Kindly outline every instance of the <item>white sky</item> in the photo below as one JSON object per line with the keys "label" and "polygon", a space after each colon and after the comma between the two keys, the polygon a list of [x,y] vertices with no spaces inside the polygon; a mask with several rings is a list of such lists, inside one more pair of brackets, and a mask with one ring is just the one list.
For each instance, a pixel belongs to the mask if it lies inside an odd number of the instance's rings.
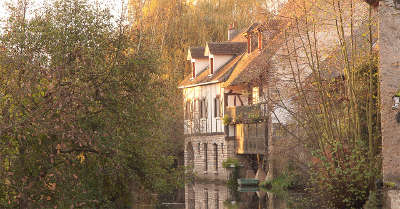
{"label": "white sky", "polygon": [[[119,17],[121,13],[122,9],[122,5],[126,5],[128,0],[88,0],[89,2],[93,2],[93,4],[99,3],[102,6],[100,7],[109,8],[112,14],[113,15]],[[16,2],[19,0],[0,0],[0,27],[4,27],[4,20],[8,17],[7,4],[7,3],[12,2]],[[40,7],[42,5],[46,3],[44,2],[49,2],[52,0],[29,0],[32,6],[30,11],[28,11],[28,15],[36,8]]]}

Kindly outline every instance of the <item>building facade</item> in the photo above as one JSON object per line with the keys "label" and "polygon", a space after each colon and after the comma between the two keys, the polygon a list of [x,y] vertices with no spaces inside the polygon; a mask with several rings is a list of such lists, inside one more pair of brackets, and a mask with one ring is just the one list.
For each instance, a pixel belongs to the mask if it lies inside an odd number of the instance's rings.
{"label": "building facade", "polygon": [[262,47],[265,35],[261,24],[253,24],[246,30],[239,33],[234,29],[228,30],[228,41],[222,42],[208,42],[205,47],[189,48],[187,60],[191,62],[192,73],[183,80],[179,87],[183,90],[185,116],[184,120],[185,148],[185,165],[192,170],[196,177],[211,179],[226,180],[229,176],[229,172],[222,166],[224,161],[235,158],[241,160],[243,165],[248,169],[247,159],[257,154],[262,155],[266,152],[268,143],[267,109],[267,104],[262,102],[266,87],[246,79],[245,83],[239,81],[244,70],[250,67],[257,57],[263,56]]}
{"label": "building facade", "polygon": [[382,150],[383,160],[382,165],[384,182],[391,184],[395,184],[396,186],[387,191],[385,197],[385,208],[390,209],[400,208],[400,190],[398,189],[400,184],[400,150],[398,149],[400,146],[400,131],[398,119],[395,117],[399,110],[391,107],[394,105],[392,98],[400,89],[400,31],[400,5],[395,6],[395,1],[391,0],[383,0],[379,2],[378,12],[379,22],[379,54],[380,60],[379,64],[380,80],[381,115],[382,145]]}

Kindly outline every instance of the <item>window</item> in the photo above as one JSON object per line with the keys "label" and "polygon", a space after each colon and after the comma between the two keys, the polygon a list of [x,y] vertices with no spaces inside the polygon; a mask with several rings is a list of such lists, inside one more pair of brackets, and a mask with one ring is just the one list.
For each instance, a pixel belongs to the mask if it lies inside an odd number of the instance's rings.
{"label": "window", "polygon": [[221,117],[222,115],[222,109],[221,109],[222,107],[221,102],[219,94],[214,100],[214,117]]}
{"label": "window", "polygon": [[194,111],[196,114],[199,110],[198,105],[199,107],[198,102],[199,102],[198,99],[195,99],[194,102]]}
{"label": "window", "polygon": [[186,100],[185,107],[185,119],[188,120],[190,119],[191,113],[191,102],[189,99],[187,102]]}
{"label": "window", "polygon": [[218,171],[218,145],[216,144],[214,144],[214,157],[215,167],[215,171]]}
{"label": "window", "polygon": [[198,154],[200,155],[201,148],[201,144],[199,142],[198,144]]}
{"label": "window", "polygon": [[208,209],[209,208],[208,205],[208,189],[206,188],[204,188],[204,209]]}
{"label": "window", "polygon": [[247,38],[247,52],[250,53],[251,53],[252,49],[251,44],[252,46],[252,42],[251,38],[252,38],[250,34],[249,34]]}
{"label": "window", "polygon": [[204,171],[207,171],[208,169],[208,160],[207,157],[208,159],[207,152],[207,143],[204,143]]}
{"label": "window", "polygon": [[192,62],[192,77],[195,78],[196,77],[195,68],[195,62]]}
{"label": "window", "polygon": [[213,74],[214,72],[214,58],[210,58],[210,74]]}
{"label": "window", "polygon": [[218,209],[219,209],[219,190],[215,190],[215,207],[213,208]]}
{"label": "window", "polygon": [[253,87],[252,92],[252,103],[254,104],[258,104],[259,102],[260,94],[259,96],[260,90],[259,92],[259,87]]}
{"label": "window", "polygon": [[203,118],[207,118],[207,106],[206,99],[202,99],[201,101],[200,99],[200,117]]}

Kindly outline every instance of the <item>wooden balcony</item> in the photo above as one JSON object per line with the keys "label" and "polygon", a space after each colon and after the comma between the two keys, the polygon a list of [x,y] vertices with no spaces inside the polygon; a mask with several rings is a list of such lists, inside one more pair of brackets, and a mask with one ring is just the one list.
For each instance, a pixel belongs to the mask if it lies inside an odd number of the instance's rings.
{"label": "wooden balcony", "polygon": [[241,106],[236,106],[230,107],[228,106],[225,111],[225,114],[232,124],[253,123],[263,121],[264,121],[265,118],[266,120],[267,112],[266,104],[255,104],[257,105]]}
{"label": "wooden balcony", "polygon": [[236,154],[265,154],[267,146],[267,122],[259,122],[261,123],[240,124],[236,124],[235,133]]}

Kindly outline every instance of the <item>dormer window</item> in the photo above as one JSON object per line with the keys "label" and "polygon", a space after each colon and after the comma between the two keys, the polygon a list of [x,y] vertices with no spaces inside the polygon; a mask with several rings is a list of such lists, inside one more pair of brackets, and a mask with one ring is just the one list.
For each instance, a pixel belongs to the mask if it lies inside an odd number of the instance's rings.
{"label": "dormer window", "polygon": [[205,48],[203,47],[193,47],[189,48],[187,57],[189,68],[191,68],[191,80],[195,79],[203,69],[205,69],[209,64],[209,57],[204,55]]}
{"label": "dormer window", "polygon": [[247,52],[250,53],[251,53],[252,49],[251,48],[252,42],[251,44],[252,40],[251,42],[251,37],[250,33],[247,37]]}
{"label": "dormer window", "polygon": [[196,76],[195,62],[193,60],[192,62],[192,78],[195,78]]}
{"label": "dormer window", "polygon": [[211,76],[214,72],[214,58],[210,58],[210,74]]}

